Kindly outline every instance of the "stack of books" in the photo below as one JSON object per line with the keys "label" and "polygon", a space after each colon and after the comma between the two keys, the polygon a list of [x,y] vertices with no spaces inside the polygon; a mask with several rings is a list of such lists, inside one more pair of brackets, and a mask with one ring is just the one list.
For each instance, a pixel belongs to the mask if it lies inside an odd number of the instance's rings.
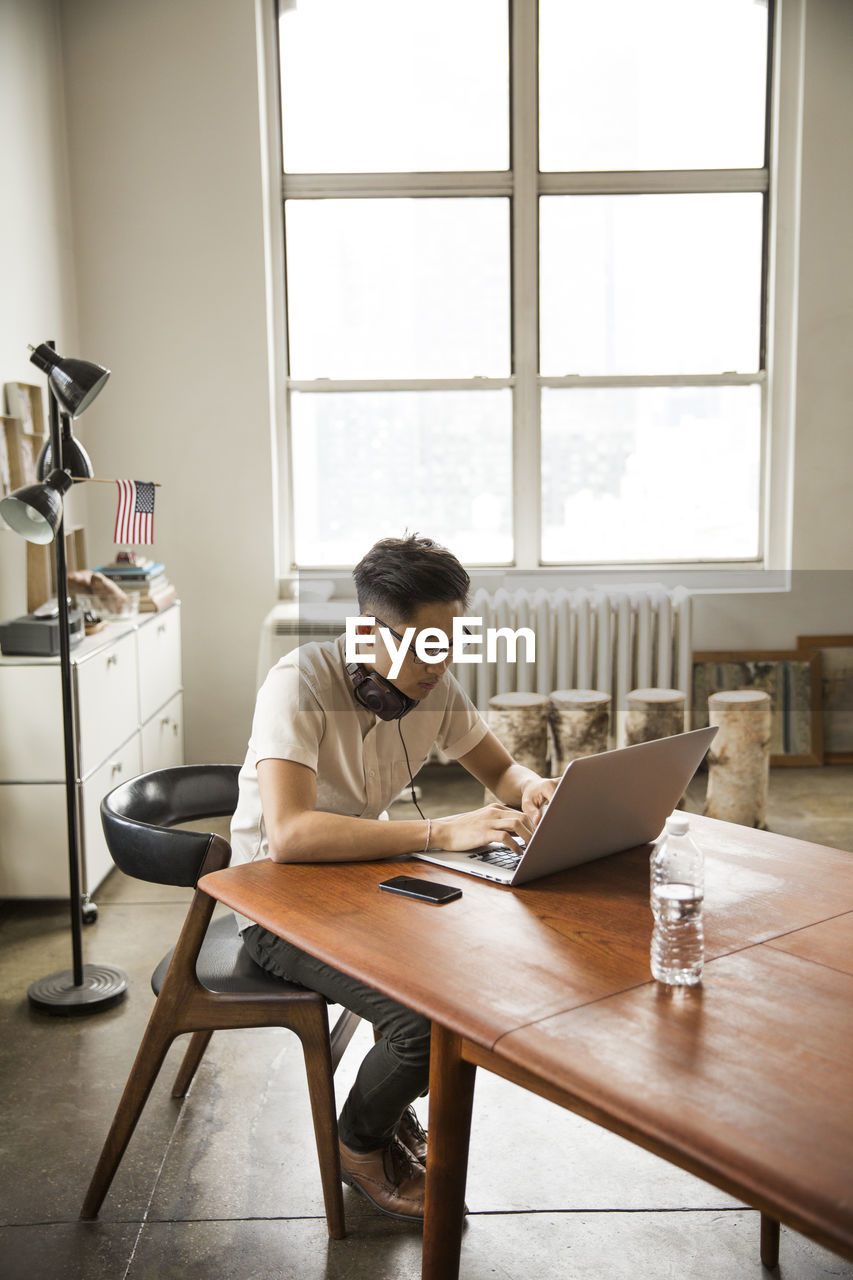
{"label": "stack of books", "polygon": [[143,613],[163,610],[177,599],[177,591],[167,578],[164,563],[126,552],[120,554],[114,562],[99,567],[96,571],[107,577],[128,594],[137,597],[139,611]]}

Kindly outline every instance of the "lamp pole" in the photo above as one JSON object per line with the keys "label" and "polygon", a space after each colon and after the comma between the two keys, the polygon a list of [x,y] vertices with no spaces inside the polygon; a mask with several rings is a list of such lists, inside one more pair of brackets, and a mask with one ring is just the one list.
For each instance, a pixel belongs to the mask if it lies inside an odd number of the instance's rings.
{"label": "lamp pole", "polygon": [[[82,930],[79,834],[79,822],[77,800],[75,735],[70,647],[70,624],[68,604],[67,562],[63,512],[55,542],[56,564],[56,586],[58,599],[61,689],[63,716],[65,783],[69,868],[70,904],[74,987],[81,987],[83,983]],[[49,407],[50,433],[53,455],[62,470],[61,442],[58,406],[49,388]],[[40,983],[31,985],[29,993],[31,1001],[41,998]]]}
{"label": "lamp pole", "polygon": [[[120,1002],[127,992],[127,979],[122,971],[109,965],[83,965],[79,819],[77,792],[77,768],[69,622],[67,566],[63,511],[55,538],[56,585],[58,601],[61,691],[63,717],[65,782],[72,952],[72,970],[58,971],[32,983],[27,991],[30,1004],[45,1012],[67,1016],[102,1010]],[[64,468],[58,406],[52,387],[48,383],[50,440],[54,467]],[[54,348],[54,342],[47,342],[46,346]]]}

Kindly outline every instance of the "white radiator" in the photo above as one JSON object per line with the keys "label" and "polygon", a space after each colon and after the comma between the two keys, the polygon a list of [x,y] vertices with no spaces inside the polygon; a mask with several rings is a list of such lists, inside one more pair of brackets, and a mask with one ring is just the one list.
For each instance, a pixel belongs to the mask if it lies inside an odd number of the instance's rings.
{"label": "white radiator", "polygon": [[[532,628],[536,637],[535,663],[507,661],[505,644],[499,644],[496,663],[455,664],[455,674],[484,716],[493,694],[511,691],[547,693],[569,689],[594,689],[611,694],[613,734],[617,744],[623,743],[627,692],[647,687],[676,688],[685,693],[686,723],[688,727],[692,681],[691,595],[684,587],[669,591],[661,586],[544,591],[476,591],[466,613],[483,619],[482,627]],[[526,656],[523,639],[517,646],[517,659]]]}
{"label": "white radiator", "polygon": [[[548,693],[560,689],[594,689],[611,694],[614,741],[623,743],[627,693],[638,687],[678,688],[686,697],[686,727],[690,726],[692,675],[691,597],[688,589],[653,586],[545,591],[476,590],[468,607],[467,615],[482,618],[481,634],[491,627],[532,628],[536,638],[535,663],[525,662],[525,641],[518,643],[516,663],[507,661],[505,643],[497,643],[497,662],[454,664],[454,673],[484,716],[490,699],[496,693],[511,691]],[[278,659],[301,643],[338,637],[343,631],[346,617],[357,615],[357,602],[341,600],[322,604],[286,602],[276,605],[263,622],[258,661],[258,686]]]}

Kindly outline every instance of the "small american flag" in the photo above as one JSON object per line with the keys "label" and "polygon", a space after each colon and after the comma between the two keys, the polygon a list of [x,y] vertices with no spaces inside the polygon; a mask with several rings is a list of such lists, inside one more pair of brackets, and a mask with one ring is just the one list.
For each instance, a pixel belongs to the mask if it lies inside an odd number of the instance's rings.
{"label": "small american flag", "polygon": [[118,507],[114,535],[114,543],[124,545],[153,543],[154,483],[126,480],[117,480],[118,492]]}

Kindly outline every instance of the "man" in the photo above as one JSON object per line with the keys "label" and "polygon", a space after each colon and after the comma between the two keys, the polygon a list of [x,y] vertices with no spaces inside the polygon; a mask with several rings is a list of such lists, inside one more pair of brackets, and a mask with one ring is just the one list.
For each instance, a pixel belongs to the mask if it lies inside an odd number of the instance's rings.
{"label": "man", "polygon": [[[447,668],[449,652],[415,645],[421,633],[434,628],[451,637],[454,618],[463,617],[471,582],[455,556],[429,539],[414,535],[378,542],[354,569],[360,614],[375,621],[359,624],[360,653],[375,652],[376,663],[347,663],[345,639],[295,649],[271,670],[259,694],[232,827],[233,862],[269,856],[274,862],[336,862],[394,857],[433,848],[460,850],[517,836],[528,838],[556,784],[517,764],[489,729]],[[306,954],[252,922],[240,918],[246,948],[258,964],[282,978],[312,988],[370,1021],[381,1035],[363,1061],[339,1119],[342,1177],[384,1212],[410,1221],[424,1219],[426,1137],[410,1105],[428,1086],[430,1021]],[[436,747],[460,763],[499,799],[497,803],[454,816],[389,822],[385,811]],[[409,649],[395,662],[379,631],[402,638],[411,627]],[[329,870],[329,893],[334,895],[334,870]]]}

